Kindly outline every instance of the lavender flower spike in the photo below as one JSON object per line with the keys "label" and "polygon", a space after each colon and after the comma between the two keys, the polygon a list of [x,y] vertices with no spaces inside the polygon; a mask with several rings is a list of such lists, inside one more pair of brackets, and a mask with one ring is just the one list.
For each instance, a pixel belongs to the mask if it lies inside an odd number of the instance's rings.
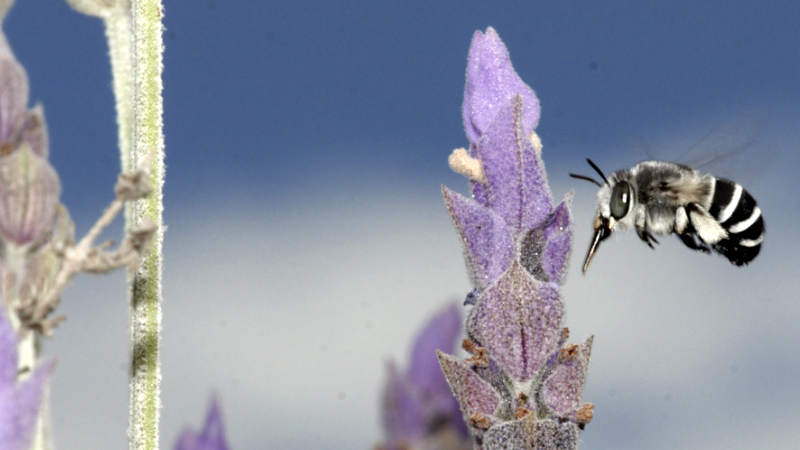
{"label": "lavender flower spike", "polygon": [[592,338],[579,345],[565,345],[569,330],[561,327],[565,307],[559,293],[571,247],[572,220],[569,208],[572,193],[559,205],[554,206],[541,156],[541,142],[534,131],[540,115],[539,102],[534,93],[513,70],[506,48],[493,29],[489,28],[484,35],[476,31],[470,51],[463,113],[471,151],[456,150],[450,158],[451,167],[469,178],[473,196],[470,200],[443,187],[447,209],[463,241],[466,262],[475,289],[469,298],[474,305],[466,320],[467,339],[463,347],[474,356],[465,361],[439,352],[439,362],[457,399],[472,436],[474,449],[577,449],[579,431],[592,419],[593,405],[579,403],[588,370]]}
{"label": "lavender flower spike", "polygon": [[20,375],[18,366],[17,339],[15,332],[7,321],[2,312],[0,312],[0,450],[25,450],[29,448],[36,427],[40,409],[47,389],[50,377],[55,367],[55,362],[51,360],[39,365],[24,381],[18,382]]}
{"label": "lavender flower spike", "polygon": [[467,449],[471,447],[466,426],[462,420],[458,404],[453,397],[449,386],[439,367],[436,355],[437,350],[453,351],[462,328],[458,304],[452,304],[438,312],[425,326],[417,336],[412,352],[410,366],[406,372],[400,372],[393,363],[388,364],[389,375],[382,402],[382,417],[385,439],[377,448],[387,450]]}

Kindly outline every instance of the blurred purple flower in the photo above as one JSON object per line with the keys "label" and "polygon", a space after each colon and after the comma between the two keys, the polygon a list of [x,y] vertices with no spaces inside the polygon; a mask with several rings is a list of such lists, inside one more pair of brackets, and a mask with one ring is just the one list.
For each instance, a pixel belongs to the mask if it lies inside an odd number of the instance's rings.
{"label": "blurred purple flower", "polygon": [[571,193],[555,208],[541,157],[541,142],[534,131],[540,116],[539,102],[534,93],[513,70],[506,48],[493,29],[489,27],[485,34],[476,31],[470,49],[463,111],[470,151],[458,150],[450,158],[451,168],[469,177],[473,198],[469,199],[442,187],[448,211],[463,241],[466,262],[475,289],[467,302],[475,305],[466,321],[467,341],[464,346],[474,357],[464,361],[439,351],[440,364],[460,404],[465,421],[469,424],[475,448],[488,450],[501,449],[577,449],[579,429],[591,420],[593,405],[579,403],[588,369],[592,338],[579,345],[565,345],[569,330],[561,327],[564,308],[559,286],[564,276],[571,246],[572,220],[569,209]]}
{"label": "blurred purple flower", "polygon": [[175,450],[229,450],[225,435],[221,408],[216,395],[212,396],[210,405],[203,428],[199,433],[188,427],[183,430],[175,446]]}
{"label": "blurred purple flower", "polygon": [[458,404],[440,368],[436,355],[436,350],[454,351],[461,332],[461,319],[458,304],[453,304],[440,311],[429,321],[418,335],[413,346],[410,365],[406,372],[400,372],[392,361],[388,365],[389,374],[382,401],[382,419],[385,437],[385,442],[378,447],[385,450],[400,450],[445,449],[454,450],[471,448],[466,427],[462,419]]}
{"label": "blurred purple flower", "polygon": [[29,448],[37,423],[40,408],[51,376],[55,367],[55,362],[51,360],[41,364],[22,382],[18,382],[19,376],[16,333],[0,311],[0,450],[25,450]]}
{"label": "blurred purple flower", "polygon": [[24,69],[15,58],[4,36],[0,31],[0,236],[6,242],[21,246],[35,245],[45,238],[54,221],[60,195],[60,182],[57,174],[48,161],[49,147],[43,108],[39,105],[27,111],[29,89],[27,76]]}

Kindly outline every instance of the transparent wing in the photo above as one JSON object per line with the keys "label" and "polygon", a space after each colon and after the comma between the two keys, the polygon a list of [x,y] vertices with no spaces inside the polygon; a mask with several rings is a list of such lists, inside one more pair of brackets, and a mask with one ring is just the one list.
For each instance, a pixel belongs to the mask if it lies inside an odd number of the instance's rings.
{"label": "transparent wing", "polygon": [[748,112],[740,114],[729,120],[725,121],[713,128],[682,154],[677,157],[676,162],[713,175],[734,180],[741,184],[745,184],[757,178],[769,165],[774,154],[761,143],[760,138],[766,122],[766,116],[760,112]]}

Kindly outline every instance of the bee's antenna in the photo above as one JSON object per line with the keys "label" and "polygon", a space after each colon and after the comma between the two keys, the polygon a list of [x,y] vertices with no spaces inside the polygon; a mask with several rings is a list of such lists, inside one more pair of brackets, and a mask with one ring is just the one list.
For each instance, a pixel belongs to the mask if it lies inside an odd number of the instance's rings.
{"label": "bee's antenna", "polygon": [[[599,182],[592,178],[587,176],[570,173],[569,176],[578,179],[589,181],[593,183],[602,188],[603,185],[599,183]],[[595,169],[607,185],[609,185],[608,181],[602,172],[591,160],[587,158],[587,162],[589,163],[591,167]]]}
{"label": "bee's antenna", "polygon": [[603,173],[591,160],[592,159],[587,158],[587,161],[592,168],[594,168],[604,181],[605,181],[606,185],[610,185],[608,181]]}
{"label": "bee's antenna", "polygon": [[602,184],[590,177],[571,173],[568,176],[578,179],[589,181],[595,184],[599,187],[602,187]]}

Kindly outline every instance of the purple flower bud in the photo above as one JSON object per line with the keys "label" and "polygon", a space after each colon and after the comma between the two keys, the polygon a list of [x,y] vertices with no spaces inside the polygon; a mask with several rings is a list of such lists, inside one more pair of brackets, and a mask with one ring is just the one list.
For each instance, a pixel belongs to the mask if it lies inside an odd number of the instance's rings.
{"label": "purple flower bud", "polygon": [[49,151],[48,137],[42,107],[38,106],[29,111],[26,110],[29,92],[28,79],[23,67],[16,60],[3,33],[0,31],[0,238],[7,242],[22,246],[38,243],[51,227],[60,195],[60,184],[57,174],[47,160]]}
{"label": "purple flower bud", "polygon": [[5,58],[0,53],[0,154],[6,155],[13,151],[21,129],[25,120],[25,115],[28,98],[28,81],[27,76],[23,68],[10,53]]}
{"label": "purple flower bud", "polygon": [[508,51],[494,29],[489,27],[484,34],[479,31],[475,32],[469,52],[464,102],[462,108],[466,131],[471,142],[477,144],[486,129],[494,121],[494,117],[498,110],[516,95],[521,95],[525,108],[522,127],[526,134],[532,132],[538,123],[540,113],[539,102],[533,90],[525,84],[513,69]]}
{"label": "purple flower bud", "polygon": [[60,194],[60,182],[57,174],[47,160],[34,154],[27,143],[23,142],[20,148],[10,155],[0,158],[0,236],[4,240],[20,246],[38,243],[52,227]]}
{"label": "purple flower bud", "polygon": [[175,450],[230,450],[226,440],[221,408],[216,396],[212,396],[211,403],[205,421],[203,428],[198,432],[188,427],[184,429],[176,443]]}
{"label": "purple flower bud", "polygon": [[18,367],[17,340],[15,332],[1,312],[0,315],[0,450],[25,450],[29,448],[36,426],[45,391],[55,367],[53,360],[40,364],[25,381],[18,382]]}

